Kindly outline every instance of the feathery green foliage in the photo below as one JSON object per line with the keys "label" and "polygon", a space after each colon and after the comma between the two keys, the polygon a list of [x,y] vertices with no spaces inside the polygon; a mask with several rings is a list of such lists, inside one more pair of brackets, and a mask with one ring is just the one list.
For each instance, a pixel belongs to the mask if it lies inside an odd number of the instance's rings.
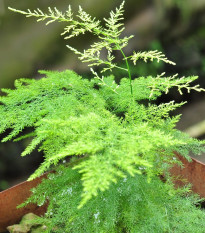
{"label": "feathery green foliage", "polygon": [[[174,128],[180,116],[170,117],[169,113],[184,104],[172,101],[158,106],[154,104],[154,100],[174,87],[181,93],[185,90],[205,91],[197,85],[191,87],[191,83],[198,78],[194,76],[178,78],[177,74],[167,78],[164,73],[155,77],[132,77],[129,63],[130,59],[135,64],[140,59],[153,61],[153,59],[175,65],[160,52],[155,51],[141,52],[135,52],[130,57],[124,54],[123,49],[133,36],[120,38],[124,27],[122,22],[124,1],[105,21],[105,26],[101,26],[100,21],[93,18],[80,7],[76,18],[74,19],[71,7],[64,14],[55,8],[46,14],[39,9],[33,12],[29,9],[27,12],[9,8],[13,11],[24,14],[28,17],[37,17],[39,21],[47,20],[47,24],[57,21],[68,23],[62,34],[67,39],[89,32],[97,36],[98,41],[82,52],[68,45],[67,47],[77,54],[82,62],[89,62],[94,77],[90,80],[83,79],[73,71],[68,70],[61,72],[40,71],[46,76],[39,80],[20,79],[15,82],[16,90],[2,89],[7,95],[0,97],[0,133],[9,132],[3,141],[31,138],[31,142],[22,154],[24,157],[36,148],[44,152],[45,160],[29,179],[32,179],[51,169],[55,169],[59,163],[69,157],[73,162],[58,168],[57,174],[51,174],[52,179],[45,180],[36,190],[28,202],[36,202],[36,198],[43,203],[47,198],[50,203],[45,221],[54,232],[123,232],[126,228],[126,232],[150,232],[151,228],[159,232],[181,232],[177,222],[185,217],[183,206],[185,202],[189,207],[188,214],[197,216],[192,229],[196,229],[197,221],[200,211],[195,208],[191,200],[184,200],[176,194],[168,195],[168,191],[176,192],[167,184],[162,184],[156,177],[161,174],[166,173],[171,165],[177,162],[174,152],[178,152],[189,160],[189,151],[198,154],[205,150],[204,142],[192,138]],[[120,69],[128,75],[116,84],[113,68]],[[119,66],[114,55],[116,51],[120,52],[127,68]],[[101,72],[112,71],[111,75],[105,77],[98,74],[93,70],[94,66],[102,66]],[[98,224],[92,216],[99,209],[102,218]],[[31,128],[33,132],[23,136],[24,128]],[[68,189],[74,192],[73,196],[66,193]],[[107,50],[107,57],[103,57],[103,50]],[[178,205],[180,214],[174,213]],[[182,224],[183,228],[187,223],[186,218]],[[154,209],[159,210],[155,218]],[[108,200],[107,204],[103,203],[103,198]],[[122,189],[122,196],[117,190]],[[167,201],[160,201],[159,196]],[[129,211],[125,209],[125,205],[129,207]],[[160,218],[164,225],[158,222]],[[122,179],[128,180],[123,184]],[[150,210],[147,208],[151,202]],[[92,211],[91,207],[96,206]],[[142,208],[138,208],[139,203]]]}
{"label": "feathery green foliage", "polygon": [[160,78],[158,86],[155,83],[155,89],[151,86],[152,78],[138,78],[133,81],[134,99],[136,103],[130,102],[131,96],[129,88],[129,83],[127,79],[122,79],[117,89],[117,93],[112,91],[109,83],[113,83],[113,77],[104,78],[104,82],[108,85],[99,85],[98,89],[94,88],[97,84],[96,79],[90,81],[83,79],[72,71],[56,72],[40,71],[48,76],[39,80],[32,80],[20,79],[15,84],[17,90],[2,90],[8,94],[0,98],[1,104],[1,133],[8,129],[12,129],[10,133],[2,141],[6,141],[15,137],[26,127],[34,127],[34,132],[23,137],[32,136],[34,138],[22,154],[24,156],[28,154],[40,144],[39,150],[43,151],[45,155],[45,160],[30,178],[30,180],[40,175],[52,166],[57,164],[61,160],[69,156],[75,155],[83,158],[79,164],[73,168],[80,170],[78,171],[82,174],[82,178],[84,189],[82,205],[100,190],[104,190],[108,188],[111,182],[117,182],[117,177],[125,177],[127,172],[132,175],[136,173],[141,173],[141,166],[150,176],[162,172],[161,167],[167,160],[173,156],[174,151],[179,151],[183,154],[189,144],[192,150],[200,149],[200,143],[177,131],[173,127],[177,119],[168,117],[168,112],[182,105],[180,104],[170,103],[158,106],[150,103],[147,107],[137,101],[149,99],[151,94],[153,98],[161,94],[162,81]]}
{"label": "feathery green foliage", "polygon": [[33,202],[40,206],[49,198],[49,206],[46,214],[46,218],[39,219],[39,224],[43,224],[47,226],[46,232],[53,232],[57,233],[68,232],[88,233],[93,232],[108,232],[117,233],[121,232],[142,233],[148,232],[157,233],[183,233],[181,232],[191,233],[195,232],[199,233],[203,233],[205,228],[205,212],[194,206],[193,203],[198,204],[198,198],[185,194],[185,190],[174,190],[170,184],[165,184],[157,178],[153,178],[152,182],[148,183],[146,176],[138,175],[120,179],[116,185],[112,185],[108,190],[91,199],[88,203],[79,210],[77,207],[80,200],[80,194],[82,190],[80,175],[69,167],[58,167],[57,173],[53,174],[49,174],[49,178],[39,185],[38,188],[33,190],[34,194],[26,203]]}

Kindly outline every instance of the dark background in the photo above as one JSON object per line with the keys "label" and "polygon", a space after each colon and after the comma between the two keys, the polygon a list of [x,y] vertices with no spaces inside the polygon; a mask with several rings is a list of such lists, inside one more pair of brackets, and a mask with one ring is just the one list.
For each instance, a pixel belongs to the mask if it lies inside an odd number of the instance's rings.
{"label": "dark background", "polygon": [[[25,18],[25,16],[17,14],[8,10],[8,6],[22,10],[39,8],[45,11],[48,6],[57,8],[63,11],[65,11],[70,3],[74,11],[77,11],[79,4],[90,14],[100,19],[104,17],[108,17],[111,10],[120,5],[121,1],[101,0],[72,0],[68,1],[64,0],[60,1],[48,0],[0,0],[0,88],[12,88],[15,79],[24,77],[31,78],[39,78],[38,70],[42,69],[57,70],[72,69],[81,74],[87,74],[89,70],[86,65],[79,62],[76,56],[65,47],[67,43],[80,50],[89,46],[91,38],[87,36],[69,41],[65,41],[60,34],[65,26],[57,23],[51,24],[46,27],[44,23],[36,23],[35,18]],[[180,76],[199,75],[198,83],[205,88],[205,0],[126,0],[125,7],[125,25],[126,29],[124,34],[128,35],[132,34],[136,36],[130,41],[129,45],[124,52],[128,55],[133,51],[157,49],[165,53],[167,57],[177,63],[177,66],[172,66],[159,63],[139,63],[133,70],[133,76],[148,75],[155,75],[166,71],[167,75],[172,75],[176,73]],[[42,160],[43,155],[36,152],[24,158],[19,157],[25,147],[27,142],[25,141],[20,143],[9,142],[0,145],[0,190],[4,190],[10,186],[28,178]],[[177,113],[184,113],[177,127],[182,130],[188,131],[192,135],[200,138],[204,138],[205,130],[194,134],[189,128],[205,120],[205,94],[193,92],[181,96],[174,90],[167,95],[159,99],[158,103],[174,99],[178,102],[188,100],[188,104],[181,108]]]}

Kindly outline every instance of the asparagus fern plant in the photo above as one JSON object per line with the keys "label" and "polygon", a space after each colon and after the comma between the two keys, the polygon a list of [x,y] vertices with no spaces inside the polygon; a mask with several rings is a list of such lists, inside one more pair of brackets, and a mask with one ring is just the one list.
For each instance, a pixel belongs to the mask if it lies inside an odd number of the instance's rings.
{"label": "asparagus fern plant", "polygon": [[[125,55],[123,49],[133,36],[121,37],[124,27],[122,22],[124,1],[120,6],[110,13],[103,27],[100,21],[93,18],[80,7],[75,18],[71,6],[64,14],[55,8],[48,8],[48,13],[44,13],[40,9],[24,11],[8,8],[12,11],[23,14],[27,17],[36,17],[38,21],[47,21],[47,25],[54,22],[63,22],[67,24],[62,34],[67,39],[89,32],[95,35],[97,39],[88,49],[80,51],[70,45],[66,46],[76,54],[82,62],[88,62],[92,72],[93,78],[89,80],[83,78],[72,71],[68,70],[62,72],[40,71],[45,77],[39,80],[21,79],[15,81],[15,90],[1,89],[6,94],[0,98],[0,133],[10,130],[4,141],[30,138],[30,143],[21,155],[25,156],[37,148],[44,153],[44,161],[29,179],[33,179],[51,169],[56,169],[56,173],[50,175],[38,188],[33,190],[34,194],[24,205],[30,202],[35,202],[41,205],[48,199],[50,204],[44,220],[48,227],[48,232],[124,232],[151,232],[168,232],[180,232],[176,226],[177,218],[174,210],[183,200],[170,184],[163,184],[159,181],[158,176],[166,173],[171,165],[178,162],[174,153],[178,152],[189,160],[189,152],[199,154],[205,150],[203,141],[198,141],[175,129],[179,116],[171,117],[169,113],[184,104],[173,101],[157,105],[153,102],[164,93],[168,93],[171,88],[176,88],[181,94],[186,90],[205,91],[197,85],[192,87],[191,83],[196,80],[196,76],[184,77],[180,78],[176,75],[168,77],[164,73],[154,77],[133,77],[129,62],[136,64],[138,60],[164,62],[174,66],[176,64],[168,59],[159,51],[135,52],[131,55]],[[139,202],[145,213],[153,220],[153,224],[146,226],[139,222],[140,216],[144,215],[138,207]],[[154,216],[154,212],[149,212],[147,203],[153,205],[149,208],[159,208],[158,215],[165,222],[162,226]],[[125,76],[118,84],[115,80],[115,69],[121,69]],[[202,213],[193,206],[193,201],[188,200],[190,208],[194,209],[197,217]],[[178,218],[185,216],[183,208],[180,204]],[[122,61],[118,63],[115,56],[118,51],[121,55]],[[194,227],[199,227],[197,219],[189,232],[193,232]],[[24,134],[25,128],[30,128],[32,133]],[[159,201],[160,195],[168,201]],[[71,158],[68,163],[63,164],[69,156]],[[121,62],[125,62],[125,68],[120,66]],[[145,224],[148,219],[142,218]],[[109,72],[105,77],[102,73]],[[99,66],[100,71],[94,71]],[[153,195],[148,193],[153,189]],[[103,55],[106,50],[106,56]]]}

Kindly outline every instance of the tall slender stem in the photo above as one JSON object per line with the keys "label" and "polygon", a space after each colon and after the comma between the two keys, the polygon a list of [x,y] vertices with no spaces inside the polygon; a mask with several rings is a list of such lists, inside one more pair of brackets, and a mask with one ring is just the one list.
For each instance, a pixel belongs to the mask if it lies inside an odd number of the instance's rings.
{"label": "tall slender stem", "polygon": [[130,82],[130,88],[131,94],[133,97],[133,91],[132,82],[130,68],[127,58],[123,51],[120,47],[119,44],[117,45],[123,56],[126,64],[129,78]]}

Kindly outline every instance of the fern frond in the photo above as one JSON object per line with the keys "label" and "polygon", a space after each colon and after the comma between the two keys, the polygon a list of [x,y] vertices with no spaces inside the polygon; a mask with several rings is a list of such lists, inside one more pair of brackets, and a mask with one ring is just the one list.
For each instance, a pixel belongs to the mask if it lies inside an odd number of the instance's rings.
{"label": "fern frond", "polygon": [[110,12],[110,18],[106,19],[105,17],[104,20],[106,23],[106,27],[105,31],[106,35],[107,36],[114,39],[118,39],[118,38],[124,29],[124,27],[121,27],[125,24],[119,22],[123,20],[124,20],[123,14],[124,12],[124,7],[125,1],[123,1],[119,7],[118,9],[117,7],[115,12],[113,11]]}
{"label": "fern frond", "polygon": [[[25,150],[22,152],[21,156],[25,156],[31,153],[44,139],[44,137],[37,137],[33,139],[29,146],[27,146]],[[28,135],[25,136],[28,137]],[[22,138],[20,139],[25,139],[23,138]],[[31,136],[30,134],[29,136]]]}
{"label": "fern frond", "polygon": [[[114,131],[115,137],[120,138],[115,141],[112,134],[112,139],[110,147],[108,141],[106,142],[106,146],[103,151],[104,151],[91,156],[73,168],[78,170],[82,175],[83,192],[82,197],[82,201],[79,207],[82,207],[88,200],[97,195],[99,191],[103,191],[109,188],[112,182],[116,183],[120,177],[126,177],[128,173],[133,176],[136,174],[142,174],[141,168],[148,172],[150,169],[152,172],[156,169],[157,174],[157,168],[153,169],[154,165],[151,161],[155,161],[158,149],[167,151],[167,156],[171,153],[165,148],[175,147],[180,145],[184,145],[184,142],[179,139],[175,140],[171,135],[166,135],[159,130],[155,130],[150,128],[145,124],[138,127],[126,130],[122,129],[127,133],[124,134],[117,132],[118,128],[113,129]],[[162,134],[164,138],[163,143],[161,140]],[[97,168],[95,165],[99,164]],[[142,139],[141,135],[144,135]],[[129,138],[126,136],[129,135]],[[106,138],[103,140],[106,141]],[[124,127],[128,127],[127,125]]]}
{"label": "fern frond", "polygon": [[9,10],[22,14],[27,16],[25,17],[34,17],[38,18],[36,22],[43,21],[47,20],[46,26],[47,25],[56,21],[63,22],[70,22],[73,20],[72,15],[71,7],[69,5],[68,9],[65,14],[59,11],[56,7],[53,9],[52,10],[49,6],[48,9],[48,13],[44,13],[43,11],[38,8],[32,12],[29,8],[27,11],[18,10],[10,7],[8,7]]}
{"label": "fern frond", "polygon": [[165,74],[166,73],[162,73],[162,74],[157,76],[156,78],[148,77],[149,80],[150,78],[150,84],[149,88],[151,88],[151,92],[150,97],[155,93],[163,91],[166,95],[168,93],[171,88],[175,87],[181,95],[183,94],[182,89],[188,90],[187,91],[189,94],[191,90],[192,90],[200,92],[205,90],[204,88],[199,87],[199,85],[191,86],[191,83],[197,79],[199,77],[197,76],[193,76],[183,77],[179,78],[177,74],[168,77],[164,76]]}
{"label": "fern frond", "polygon": [[171,101],[167,103],[165,103],[158,105],[149,104],[147,110],[148,111],[147,115],[150,116],[154,116],[157,121],[157,118],[168,118],[170,114],[170,112],[171,112],[185,104],[187,102],[175,103],[175,101]]}
{"label": "fern frond", "polygon": [[22,140],[28,138],[36,136],[37,135],[33,132],[26,134],[22,136],[16,137],[18,138],[13,139],[14,142],[17,142]]}
{"label": "fern frond", "polygon": [[[123,14],[124,0],[118,9],[117,7],[115,12],[111,11],[109,19],[104,19],[106,22],[106,28],[100,26],[100,21],[93,18],[80,7],[79,8],[77,16],[77,20],[73,18],[73,14],[70,5],[65,13],[63,13],[56,8],[52,9],[49,6],[48,13],[44,13],[39,9],[32,11],[29,9],[26,13],[26,11],[17,10],[9,7],[9,9],[15,12],[23,14],[27,17],[34,17],[38,18],[37,21],[42,21],[47,20],[46,26],[47,25],[56,21],[59,22],[67,22],[68,24],[64,29],[64,30],[61,34],[67,39],[78,36],[87,32],[90,32],[98,36],[101,41],[93,43],[90,48],[81,52],[69,45],[66,46],[77,55],[81,61],[89,63],[89,66],[99,66],[103,65],[101,72],[112,71],[113,68],[123,69],[114,62],[115,56],[112,54],[113,50],[117,50],[121,51],[121,49],[127,46],[128,42],[133,36],[118,38],[124,29],[123,24],[119,22],[123,19]],[[107,57],[104,59],[101,58],[101,51],[105,48],[107,51]]]}
{"label": "fern frond", "polygon": [[164,62],[172,65],[176,65],[175,63],[167,59],[163,53],[156,50],[152,51],[145,52],[147,51],[141,52],[134,52],[132,56],[128,57],[133,61],[134,65],[136,65],[136,62],[140,59],[144,60],[144,62],[147,62],[148,60],[152,61],[157,60],[157,62],[163,61]]}

